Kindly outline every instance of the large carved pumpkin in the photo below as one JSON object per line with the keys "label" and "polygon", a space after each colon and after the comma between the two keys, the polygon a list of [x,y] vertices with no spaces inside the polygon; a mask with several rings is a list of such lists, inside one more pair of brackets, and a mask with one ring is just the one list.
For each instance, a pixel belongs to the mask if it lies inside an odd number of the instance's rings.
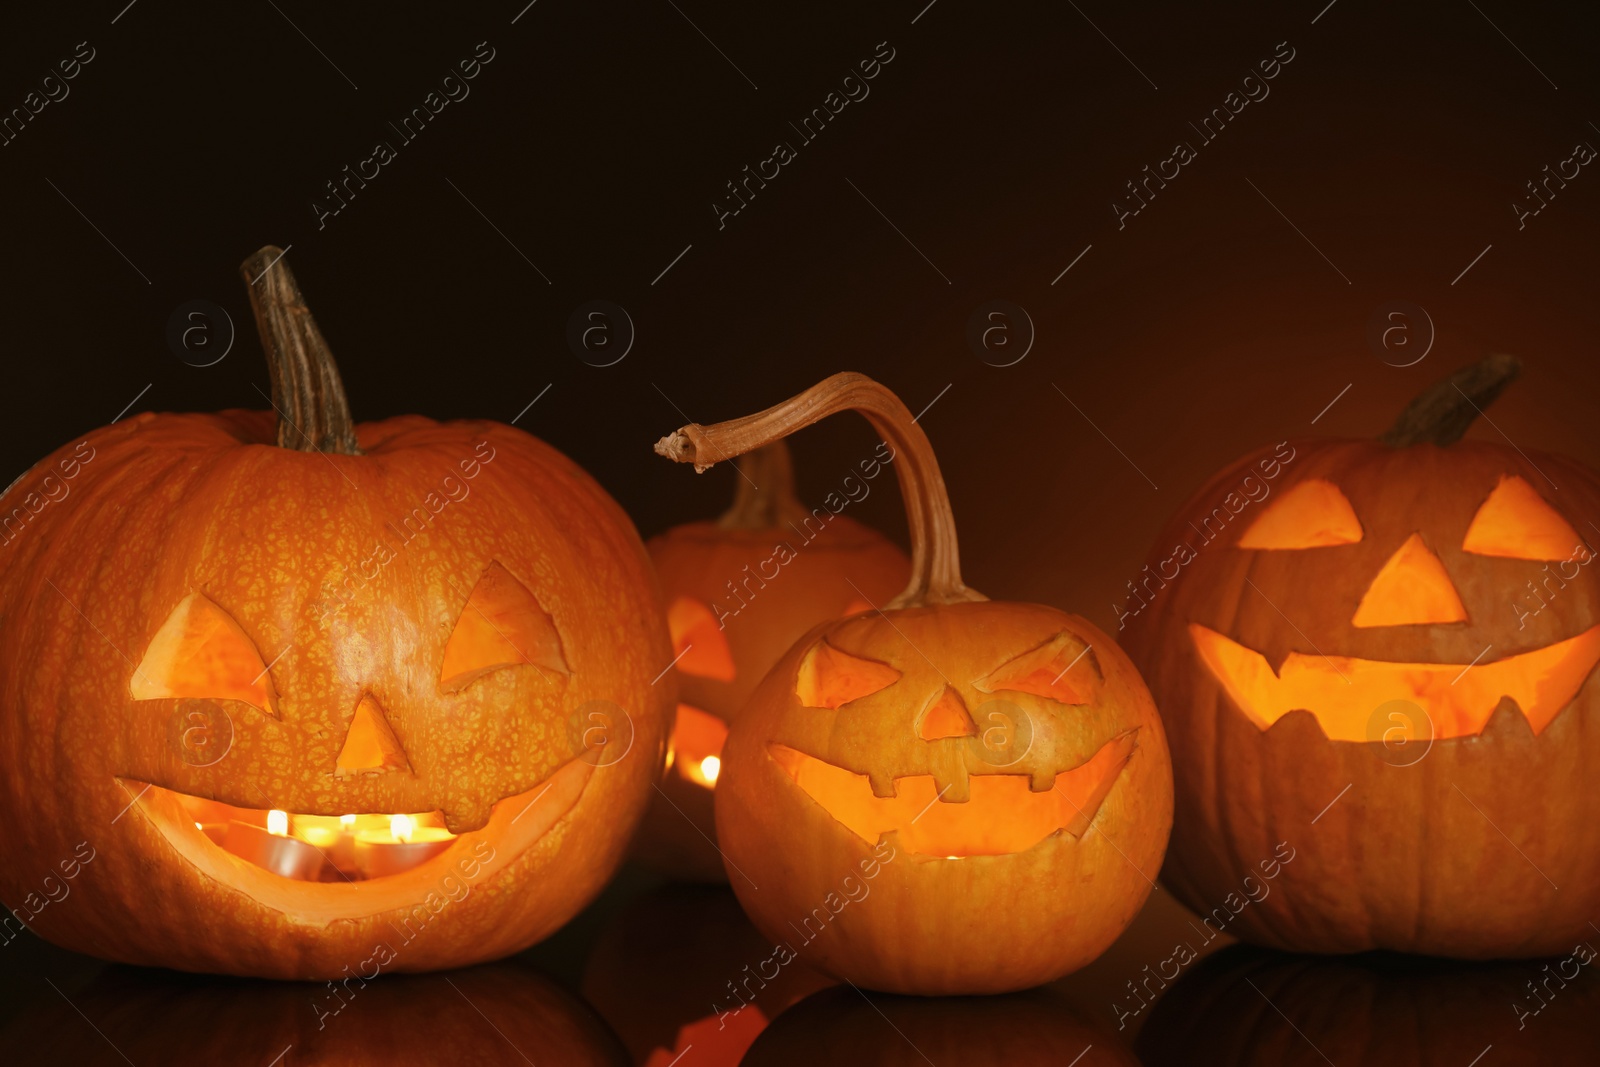
{"label": "large carved pumpkin", "polygon": [[[1600,478],[1573,461],[1500,443],[1456,440],[1516,371],[1516,361],[1498,356],[1462,372],[1420,397],[1381,441],[1302,440],[1247,457],[1220,474],[1173,517],[1130,604],[1129,648],[1150,683],[1173,740],[1179,814],[1164,876],[1176,896],[1238,937],[1294,950],[1344,952],[1377,948],[1470,958],[1539,955],[1568,950],[1600,912],[1600,792],[1592,788],[1600,734],[1593,668],[1600,657],[1600,579],[1592,572],[1594,520],[1600,518]],[[1239,910],[1224,904],[1283,845],[1295,853],[1269,897]]]}
{"label": "large carved pumpkin", "polygon": [[1294,956],[1238,944],[1207,958],[1160,997],[1135,1046],[1145,1067],[1326,1067],[1328,1063],[1379,1067],[1584,1067],[1600,1062],[1600,1027],[1594,1023],[1600,1004],[1600,983],[1592,972],[1600,939],[1593,933],[1552,960],[1470,964],[1378,953],[1334,959]]}
{"label": "large carved pumpkin", "polygon": [[761,414],[708,427],[687,426],[657,444],[662,454],[702,467],[769,442],[837,411],[855,409],[866,415],[891,448],[905,499],[913,551],[912,577],[904,593],[874,610],[812,628],[770,671],[731,728],[716,797],[716,820],[731,885],[761,932],[822,971],[874,989],[927,994],[998,992],[1039,984],[1083,965],[1104,950],[1138,911],[1152,887],[1171,820],[1170,770],[1161,725],[1143,683],[1116,644],[1081,618],[1041,605],[990,601],[961,582],[953,522],[944,485],[926,437],[894,394],[861,375],[841,374]]}
{"label": "large carved pumpkin", "polygon": [[648,560],[626,516],[583,471],[543,442],[494,422],[438,423],[415,415],[352,426],[334,366],[277,250],[264,249],[244,265],[271,364],[275,413],[143,414],[102,429],[46,458],[3,498],[6,514],[62,487],[0,552],[0,894],[20,921],[55,943],[111,959],[199,970],[299,979],[456,966],[513,952],[553,932],[599,890],[619,861],[660,766],[672,705],[668,639]]}
{"label": "large carved pumpkin", "polygon": [[0,1062],[23,1064],[59,1062],[85,1067],[161,1064],[165,1067],[215,1067],[220,1064],[258,1064],[274,1067],[314,1064],[321,1067],[524,1067],[528,1062],[566,1067],[625,1067],[628,1061],[615,1037],[585,1004],[546,977],[521,965],[505,963],[438,975],[388,976],[368,983],[355,979],[315,984],[208,978],[114,966],[65,1000],[41,982],[43,1010],[23,1013],[0,1032]]}
{"label": "large carved pumpkin", "polygon": [[702,881],[727,880],[715,840],[712,799],[729,724],[770,667],[802,635],[817,623],[861,611],[890,598],[905,585],[910,563],[900,549],[877,532],[841,512],[866,496],[888,465],[875,456],[860,461],[816,509],[807,509],[796,497],[788,448],[781,440],[740,458],[735,503],[719,520],[676,526],[646,543],[663,587],[681,696],[669,749],[667,774],[636,838],[636,852],[644,862],[674,877]]}

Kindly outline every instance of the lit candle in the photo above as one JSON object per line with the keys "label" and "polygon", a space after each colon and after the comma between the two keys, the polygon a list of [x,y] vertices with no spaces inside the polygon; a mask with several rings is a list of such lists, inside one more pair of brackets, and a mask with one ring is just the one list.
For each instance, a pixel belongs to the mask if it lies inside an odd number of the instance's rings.
{"label": "lit candle", "polygon": [[315,848],[298,838],[287,836],[288,822],[286,813],[274,811],[269,813],[267,829],[237,820],[230,821],[221,841],[222,847],[238,857],[283,877],[301,880],[317,880],[323,864],[323,855]]}
{"label": "lit candle", "polygon": [[455,838],[446,828],[437,826],[418,826],[415,817],[403,814],[389,816],[389,830],[359,829],[354,836],[354,855],[357,868],[369,879],[406,872],[445,850]]}

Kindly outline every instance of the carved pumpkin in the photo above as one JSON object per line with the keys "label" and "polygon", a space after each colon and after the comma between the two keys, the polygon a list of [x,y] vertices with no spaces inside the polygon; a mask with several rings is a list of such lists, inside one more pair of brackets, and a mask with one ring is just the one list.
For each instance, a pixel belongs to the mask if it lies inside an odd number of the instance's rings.
{"label": "carved pumpkin", "polygon": [[863,496],[886,466],[876,457],[864,460],[842,482],[846,495],[831,492],[821,507],[807,510],[795,494],[787,445],[780,441],[741,458],[735,503],[719,520],[677,526],[646,543],[664,591],[681,695],[668,754],[668,772],[636,838],[636,854],[651,866],[674,877],[702,881],[727,880],[715,843],[712,797],[728,726],[762,677],[794,641],[819,622],[868,609],[869,602],[884,602],[904,586],[910,567],[904,553],[880,534],[838,511]]}
{"label": "carved pumpkin", "polygon": [[439,975],[403,976],[313,984],[216,979],[124,967],[111,967],[65,1001],[40,982],[42,1011],[23,1013],[0,1033],[0,1061],[12,1063],[159,1064],[169,1067],[214,1067],[218,1064],[258,1063],[274,1067],[314,1064],[330,1067],[478,1067],[484,1065],[560,1064],[564,1067],[620,1067],[629,1063],[615,1037],[587,1006],[544,975],[510,962]]}
{"label": "carved pumpkin", "polygon": [[1054,989],[1047,988],[987,998],[918,998],[864,994],[841,987],[815,994],[781,1015],[756,1041],[743,1063],[748,1067],[803,1067],[836,1061],[844,1054],[848,1062],[899,1067],[957,1064],[967,1067],[1009,1067],[1055,1065],[1062,1067],[1138,1067],[1138,1061],[1106,1026],[1086,1017]]}
{"label": "carved pumpkin", "polygon": [[754,1039],[774,1017],[795,1002],[833,982],[796,960],[786,960],[751,924],[726,886],[667,885],[633,902],[601,932],[587,958],[581,986],[583,996],[615,1030],[639,1067],[665,1067],[673,1063],[703,1067],[736,1067]]}
{"label": "carved pumpkin", "polygon": [[277,250],[265,248],[244,265],[271,367],[276,413],[136,415],[48,458],[6,496],[6,510],[75,455],[71,496],[40,511],[6,548],[0,578],[0,767],[0,892],[17,918],[51,941],[110,959],[188,969],[299,978],[456,966],[511,953],[551,933],[597,892],[619,862],[661,762],[672,704],[671,679],[652,684],[671,654],[648,557],[623,512],[583,471],[550,447],[506,425],[405,417],[353,427],[333,363]]}
{"label": "carved pumpkin", "polygon": [[1600,1062],[1600,1029],[1593,1020],[1600,1005],[1600,984],[1590,972],[1600,938],[1591,935],[1553,960],[1470,965],[1379,953],[1336,959],[1296,957],[1239,944],[1202,961],[1159,999],[1135,1046],[1146,1067],[1325,1067],[1329,1063],[1367,1067],[1562,1067]]}
{"label": "carved pumpkin", "polygon": [[1171,820],[1170,772],[1163,733],[1147,691],[1121,650],[1088,622],[1048,606],[990,601],[962,584],[948,499],[928,440],[895,395],[861,375],[841,374],[761,414],[708,427],[689,425],[659,442],[658,452],[701,467],[759,446],[840,410],[860,410],[891,447],[907,507],[913,552],[912,578],[904,593],[870,612],[816,626],[769,672],[730,730],[716,796],[716,820],[732,886],[758,929],[825,973],[878,989],[928,994],[996,992],[1032,986],[1075,969],[1101,953],[1137,913],[1150,890]]}
{"label": "carved pumpkin", "polygon": [[1128,637],[1174,740],[1179,812],[1165,876],[1173,892],[1202,915],[1211,914],[1282,841],[1298,852],[1268,899],[1245,908],[1227,932],[1263,944],[1303,951],[1351,952],[1375,948],[1471,958],[1548,954],[1569,949],[1600,911],[1600,794],[1591,787],[1600,734],[1593,669],[1600,656],[1600,581],[1589,571],[1591,519],[1600,517],[1600,479],[1578,463],[1493,442],[1457,442],[1472,419],[1518,370],[1514,359],[1495,357],[1455,375],[1418,399],[1382,441],[1302,441],[1247,458],[1220,474],[1177,514],[1158,543]]}

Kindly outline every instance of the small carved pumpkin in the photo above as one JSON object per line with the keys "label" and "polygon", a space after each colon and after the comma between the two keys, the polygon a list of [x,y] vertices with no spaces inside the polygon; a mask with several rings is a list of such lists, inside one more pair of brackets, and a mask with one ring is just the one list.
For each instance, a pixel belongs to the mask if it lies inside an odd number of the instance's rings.
{"label": "small carved pumpkin", "polygon": [[599,486],[562,454],[517,429],[491,422],[439,423],[415,416],[353,426],[332,360],[277,250],[268,247],[244,264],[272,372],[276,418],[266,413],[142,414],[98,431],[47,459],[5,497],[6,511],[73,462],[72,495],[40,511],[0,552],[0,768],[0,894],[21,921],[62,946],[128,962],[288,979],[449,967],[506,955],[550,934],[597,893],[620,861],[661,762],[672,702],[667,633],[646,554],[627,518]]}
{"label": "small carved pumpkin", "polygon": [[813,627],[766,676],[732,727],[716,795],[716,819],[731,884],[758,929],[822,971],[875,989],[926,994],[987,993],[1030,987],[1080,967],[1103,951],[1136,914],[1152,887],[1171,820],[1170,770],[1161,725],[1143,683],[1118,647],[1086,621],[1048,606],[991,601],[962,584],[948,499],[927,439],[895,395],[861,375],[841,374],[761,414],[708,427],[689,425],[657,444],[661,454],[702,467],[774,440],[839,410],[859,409],[891,446],[908,513],[913,551],[912,580],[900,596],[867,612]]}
{"label": "small carved pumpkin", "polygon": [[636,838],[636,854],[653,868],[682,879],[725,882],[725,870],[716,848],[712,798],[728,726],[763,676],[794,641],[819,622],[866,610],[870,603],[885,601],[905,585],[910,563],[900,549],[877,532],[841,513],[851,500],[860,500],[887,466],[875,457],[864,460],[842,480],[843,493],[831,492],[822,506],[808,510],[796,497],[787,445],[780,441],[741,457],[735,504],[718,520],[677,526],[647,542],[667,603],[680,697],[668,758],[668,772]]}

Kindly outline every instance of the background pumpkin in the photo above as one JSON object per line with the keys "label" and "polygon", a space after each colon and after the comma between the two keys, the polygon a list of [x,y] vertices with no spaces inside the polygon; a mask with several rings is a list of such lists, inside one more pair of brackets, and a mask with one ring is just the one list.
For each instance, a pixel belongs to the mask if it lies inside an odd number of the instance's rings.
{"label": "background pumpkin", "polygon": [[926,994],[996,992],[1033,986],[1081,966],[1103,951],[1135,915],[1150,891],[1171,821],[1170,769],[1160,722],[1139,677],[1117,646],[1085,620],[1046,606],[991,601],[962,584],[949,502],[928,439],[893,393],[862,375],[839,374],[764,413],[708,427],[688,425],[656,445],[661,454],[703,469],[847,408],[862,412],[893,450],[912,534],[912,577],[904,593],[872,612],[817,625],[769,672],[732,727],[717,791],[716,819],[732,887],[758,929],[825,973],[874,988]]}
{"label": "background pumpkin", "polygon": [[1297,957],[1238,944],[1203,960],[1160,998],[1135,1047],[1145,1067],[1325,1067],[1329,1063],[1384,1067],[1461,1067],[1493,1063],[1514,1067],[1546,1067],[1600,1063],[1600,1030],[1593,1024],[1600,988],[1588,966],[1559,960],[1467,965],[1378,953],[1335,959]]}
{"label": "background pumpkin", "polygon": [[[636,854],[649,865],[674,877],[702,881],[727,881],[722,860],[716,849],[712,797],[728,726],[765,673],[797,639],[818,622],[864,610],[893,596],[906,582],[910,563],[898,547],[874,530],[833,509],[835,497],[841,510],[850,500],[834,491],[822,507],[807,509],[796,496],[788,446],[780,441],[740,457],[735,502],[717,521],[682,524],[652,538],[646,545],[661,581],[674,648],[680,696],[668,758],[668,771],[636,837]],[[865,487],[887,466],[871,458],[846,477]]]}
{"label": "background pumpkin", "polygon": [[[507,425],[405,417],[352,426],[334,365],[278,250],[267,247],[243,265],[272,370],[275,417],[261,412],[137,416],[94,432],[37,465],[5,498],[24,502],[75,463],[72,497],[38,512],[11,547],[0,582],[0,894],[41,937],[112,960],[298,979],[455,966],[512,953],[555,930],[599,890],[619,862],[661,762],[672,706],[671,679],[654,684],[671,652],[646,553],[626,517],[597,484],[552,448]],[[418,836],[439,838],[389,876],[354,880],[338,848],[341,815],[431,823]],[[247,862],[237,834],[261,846],[260,863],[312,854],[311,868]]]}
{"label": "background pumpkin", "polygon": [[1493,442],[1457,441],[1475,417],[1518,371],[1516,360],[1492,356],[1421,395],[1381,441],[1296,440],[1250,456],[1221,473],[1174,515],[1141,579],[1143,607],[1129,625],[1128,648],[1145,673],[1174,741],[1178,821],[1163,878],[1175,894],[1203,916],[1212,914],[1284,841],[1295,853],[1269,897],[1242,909],[1227,931],[1263,944],[1302,951],[1348,952],[1376,948],[1472,958],[1537,955],[1569,950],[1600,911],[1600,797],[1590,786],[1600,741],[1593,668],[1600,655],[1600,581],[1590,572],[1592,519],[1600,514],[1600,478],[1578,463]]}

